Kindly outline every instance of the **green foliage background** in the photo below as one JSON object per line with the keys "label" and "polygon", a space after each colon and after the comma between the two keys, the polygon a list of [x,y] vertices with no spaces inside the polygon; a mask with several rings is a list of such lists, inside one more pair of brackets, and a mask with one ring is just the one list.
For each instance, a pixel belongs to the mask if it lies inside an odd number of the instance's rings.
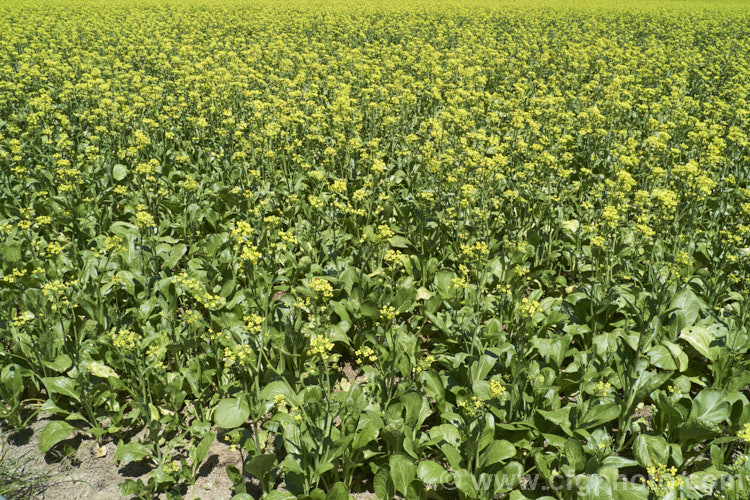
{"label": "green foliage background", "polygon": [[242,499],[249,476],[257,478],[267,498],[347,498],[350,492],[369,490],[381,498],[458,495],[462,498],[702,498],[713,493],[746,499],[747,443],[750,439],[748,348],[750,228],[750,18],[744,2],[641,2],[625,7],[609,2],[329,3],[139,2],[29,2],[0,5],[0,394],[0,417],[6,427],[23,428],[42,411],[55,416],[40,435],[41,452],[60,447],[75,432],[118,443],[115,461],[149,460],[156,466],[147,481],[123,482],[124,495],[181,497],[216,438],[229,440],[243,457],[243,470],[226,469]]}

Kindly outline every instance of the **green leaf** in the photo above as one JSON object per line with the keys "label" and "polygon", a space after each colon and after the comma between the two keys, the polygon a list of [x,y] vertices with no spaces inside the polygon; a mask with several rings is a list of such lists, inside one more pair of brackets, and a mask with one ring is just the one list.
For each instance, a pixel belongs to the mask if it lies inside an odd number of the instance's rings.
{"label": "green leaf", "polygon": [[390,500],[395,497],[395,490],[394,483],[389,474],[389,465],[382,465],[373,478],[373,491],[379,499],[385,499]]}
{"label": "green leaf", "polygon": [[445,390],[442,382],[439,376],[433,370],[428,370],[420,373],[419,378],[427,395],[439,402],[443,401],[445,397]]}
{"label": "green leaf", "polygon": [[664,345],[656,345],[648,351],[650,362],[653,366],[666,370],[677,370],[677,365],[670,352]]}
{"label": "green leaf", "polygon": [[620,406],[615,403],[606,403],[602,404],[597,404],[590,407],[583,420],[580,425],[581,428],[588,429],[602,425],[615,419],[620,415]]}
{"label": "green leaf", "polygon": [[209,431],[203,438],[200,442],[195,448],[194,460],[197,465],[203,462],[207,455],[211,445],[215,440],[217,434],[213,431]]}
{"label": "green leaf", "polygon": [[474,477],[468,470],[461,468],[454,471],[454,479],[456,487],[470,498],[477,498],[477,491]]}
{"label": "green leaf", "polygon": [[700,326],[693,326],[682,330],[680,334],[680,338],[686,341],[699,353],[710,361],[715,361],[714,357],[710,349],[710,345],[714,337],[710,331]]}
{"label": "green leaf", "polygon": [[417,292],[413,287],[402,287],[397,290],[394,298],[393,305],[398,312],[402,312],[411,310],[416,302]]}
{"label": "green leaf", "polygon": [[445,441],[451,445],[458,446],[461,441],[461,437],[460,432],[457,427],[451,424],[442,424],[430,428],[429,433],[430,439],[438,442]]}
{"label": "green leaf", "polygon": [[21,245],[19,242],[11,241],[5,241],[2,246],[3,255],[6,262],[11,263],[21,260]]}
{"label": "green leaf", "polygon": [[53,362],[47,361],[41,362],[46,366],[60,373],[67,371],[72,365],[72,361],[70,357],[66,354],[61,354],[57,356]]}
{"label": "green leaf", "polygon": [[113,179],[117,181],[121,181],[128,175],[128,170],[126,166],[121,164],[116,164],[113,168],[112,173]]}
{"label": "green leaf", "polygon": [[41,380],[50,394],[60,394],[68,397],[79,403],[81,403],[77,392],[75,381],[67,377],[59,376],[61,377],[46,377]]}
{"label": "green leaf", "polygon": [[406,238],[398,235],[394,235],[391,239],[390,243],[391,247],[396,248],[406,248],[411,246],[411,242]]}
{"label": "green leaf", "polygon": [[336,482],[330,489],[326,497],[326,500],[349,500],[349,490],[345,483],[341,482]]}
{"label": "green leaf", "polygon": [[418,479],[414,479],[410,484],[405,498],[409,499],[418,500],[426,500],[427,492],[424,483]]}
{"label": "green leaf", "polygon": [[619,456],[614,455],[610,455],[602,460],[602,466],[609,468],[620,468],[631,467],[639,464],[636,461],[631,459]]}
{"label": "green leaf", "polygon": [[718,389],[708,388],[701,391],[695,398],[690,412],[689,419],[700,419],[703,421],[714,424],[718,424],[724,421],[729,417],[730,411],[730,405],[726,398],[726,394]]}
{"label": "green leaf", "polygon": [[627,481],[618,481],[614,486],[612,490],[614,500],[648,500],[649,496],[649,491],[646,485],[636,483]]}
{"label": "green leaf", "polygon": [[276,454],[262,454],[264,455],[259,455],[252,458],[244,465],[245,471],[252,475],[258,479],[262,479],[264,475],[272,469],[276,462]]}
{"label": "green leaf", "polygon": [[110,367],[95,361],[87,364],[87,371],[95,376],[106,379],[110,377],[119,378],[119,375]]}
{"label": "green leaf", "polygon": [[578,489],[577,494],[577,498],[583,500],[610,500],[613,498],[612,493],[612,489],[610,484],[606,477],[598,474],[592,474],[588,475],[580,475],[576,477],[578,479],[577,483]]}
{"label": "green leaf", "polygon": [[113,457],[115,464],[119,464],[121,462],[126,462],[138,461],[150,456],[151,456],[150,450],[142,444],[133,442],[129,443],[124,443],[121,439]]}
{"label": "green leaf", "polygon": [[705,303],[700,299],[688,288],[684,288],[678,292],[671,301],[670,308],[671,309],[682,314],[685,322],[685,326],[691,326],[696,322],[699,317],[700,313],[705,307]]}
{"label": "green leaf", "polygon": [[0,374],[0,394],[6,402],[20,399],[20,397],[23,392],[23,379],[20,370],[20,366],[15,364],[10,364],[4,368]]}
{"label": "green leaf", "polygon": [[266,494],[261,498],[264,500],[295,500],[297,497],[291,493],[284,491],[275,490],[270,492]]}
{"label": "green leaf", "polygon": [[636,437],[633,446],[633,452],[638,463],[644,467],[655,467],[661,464],[666,464],[669,454],[669,448],[665,439],[661,436],[657,436],[641,434]]}
{"label": "green leaf", "polygon": [[518,461],[513,461],[508,463],[499,471],[498,476],[501,480],[497,485],[499,492],[506,492],[518,487],[520,481],[524,474],[524,467]]}
{"label": "green leaf", "polygon": [[227,429],[237,428],[248,420],[250,413],[250,409],[246,399],[241,396],[221,400],[216,407],[214,413],[214,420],[217,426]]}
{"label": "green leaf", "polygon": [[565,444],[565,455],[570,466],[574,469],[576,473],[580,473],[583,469],[585,464],[585,455],[580,441],[574,438],[569,438]]}
{"label": "green leaf", "polygon": [[404,454],[394,454],[389,458],[390,476],[393,481],[395,488],[399,493],[406,494],[410,483],[415,479],[417,470],[411,458]]}
{"label": "green leaf", "polygon": [[516,452],[516,448],[508,441],[504,440],[495,440],[488,445],[480,455],[479,465],[481,469],[499,463],[515,456]]}
{"label": "green leaf", "polygon": [[52,421],[47,424],[40,434],[39,439],[39,448],[42,453],[45,453],[56,444],[68,438],[75,428],[66,422],[62,421]]}
{"label": "green leaf", "polygon": [[417,469],[417,476],[426,484],[430,485],[447,483],[451,481],[452,479],[451,475],[438,463],[430,460],[424,460],[419,462]]}

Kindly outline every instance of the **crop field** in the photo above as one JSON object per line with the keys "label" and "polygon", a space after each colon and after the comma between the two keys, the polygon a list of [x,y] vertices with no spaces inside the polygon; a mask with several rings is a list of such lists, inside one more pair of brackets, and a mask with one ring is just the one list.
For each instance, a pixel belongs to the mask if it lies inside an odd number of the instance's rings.
{"label": "crop field", "polygon": [[88,1],[0,2],[0,424],[8,437],[34,428],[37,455],[72,458],[82,441],[95,443],[104,464],[145,466],[145,474],[121,478],[119,492],[127,498],[201,498],[206,492],[194,486],[211,448],[223,444],[237,460],[221,469],[235,499],[459,498],[464,499],[747,499],[750,495],[750,7],[746,2],[672,1],[629,5],[606,1],[333,2]]}

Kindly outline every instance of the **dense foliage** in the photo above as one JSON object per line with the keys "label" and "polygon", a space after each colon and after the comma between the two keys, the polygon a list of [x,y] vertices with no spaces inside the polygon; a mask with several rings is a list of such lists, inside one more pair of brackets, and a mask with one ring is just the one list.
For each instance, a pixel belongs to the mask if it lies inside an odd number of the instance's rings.
{"label": "dense foliage", "polygon": [[39,437],[42,452],[59,448],[75,432],[118,443],[115,461],[147,460],[156,465],[147,482],[126,480],[124,494],[180,496],[192,482],[214,439],[231,441],[244,460],[244,470],[226,469],[240,497],[253,476],[268,498],[348,498],[348,492],[370,491],[381,497],[540,498],[747,498],[747,444],[750,440],[750,330],[750,15],[740,6],[676,2],[659,11],[592,4],[575,8],[553,3],[526,8],[510,4],[330,5],[311,2],[210,5],[147,1],[0,5],[0,417],[6,427],[22,428],[43,413],[53,417]]}

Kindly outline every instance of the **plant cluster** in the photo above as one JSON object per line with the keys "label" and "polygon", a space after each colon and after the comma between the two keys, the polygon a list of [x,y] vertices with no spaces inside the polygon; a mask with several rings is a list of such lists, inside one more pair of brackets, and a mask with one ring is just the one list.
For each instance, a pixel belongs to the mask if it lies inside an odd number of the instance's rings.
{"label": "plant cluster", "polygon": [[192,0],[142,2],[20,2],[0,8],[0,421],[22,429],[42,411],[53,418],[40,434],[41,452],[59,448],[74,432],[117,443],[116,462],[146,461],[154,466],[146,480],[127,480],[120,486],[126,496],[179,498],[192,485],[213,441],[226,440],[242,457],[242,468],[226,467],[241,499],[252,476],[268,498],[346,499],[350,492],[372,491],[380,498],[558,498],[562,499],[747,498],[750,361],[750,15],[742,4],[667,3],[662,9],[548,1],[543,8],[490,2],[357,5],[345,2],[231,2],[220,7]]}

